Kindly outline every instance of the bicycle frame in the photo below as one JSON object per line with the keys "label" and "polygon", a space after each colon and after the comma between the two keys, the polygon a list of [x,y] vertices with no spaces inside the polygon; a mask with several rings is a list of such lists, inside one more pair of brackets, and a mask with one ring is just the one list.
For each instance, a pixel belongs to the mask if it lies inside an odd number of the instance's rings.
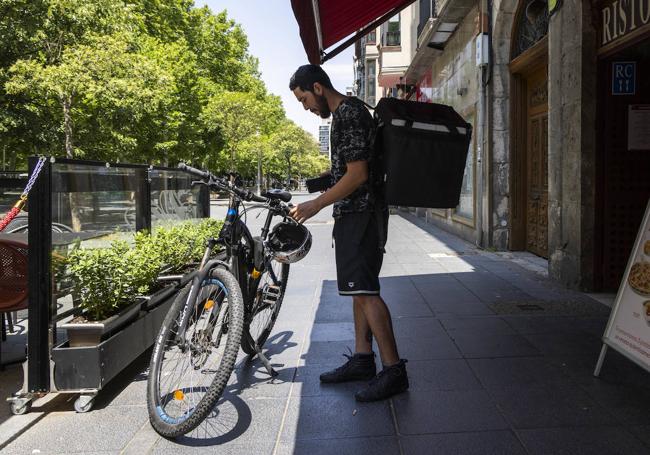
{"label": "bicycle frame", "polygon": [[[268,235],[273,217],[279,214],[276,209],[280,206],[280,202],[271,198],[266,201],[268,205],[266,218],[259,238],[253,238],[247,227],[240,219],[240,207],[242,202],[240,198],[231,193],[224,223],[217,239],[211,238],[207,240],[206,249],[197,273],[192,282],[192,286],[182,313],[176,338],[180,346],[184,348],[185,333],[190,315],[190,302],[194,302],[200,286],[214,267],[219,266],[224,266],[234,275],[240,286],[246,310],[250,310],[251,294],[257,287],[260,275],[267,267],[273,282],[277,284],[278,280],[266,257],[263,244]],[[220,259],[209,259],[216,244],[223,244],[225,248],[225,261]],[[245,238],[251,251],[245,251],[245,247],[241,241]],[[230,183],[234,185],[232,176]]]}

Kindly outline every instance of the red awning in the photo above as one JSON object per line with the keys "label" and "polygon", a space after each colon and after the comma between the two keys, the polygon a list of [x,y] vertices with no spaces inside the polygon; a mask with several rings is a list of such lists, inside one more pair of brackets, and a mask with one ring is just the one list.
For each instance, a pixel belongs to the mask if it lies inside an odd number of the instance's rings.
{"label": "red awning", "polygon": [[378,79],[378,85],[382,87],[389,88],[395,87],[396,85],[400,84],[400,80],[403,76],[403,73],[382,73],[384,74],[379,74]]}
{"label": "red awning", "polygon": [[[413,0],[291,0],[293,10],[300,29],[300,35],[310,63],[315,64],[320,64],[331,58],[379,25],[415,1]],[[351,34],[355,35],[329,52],[325,50]]]}

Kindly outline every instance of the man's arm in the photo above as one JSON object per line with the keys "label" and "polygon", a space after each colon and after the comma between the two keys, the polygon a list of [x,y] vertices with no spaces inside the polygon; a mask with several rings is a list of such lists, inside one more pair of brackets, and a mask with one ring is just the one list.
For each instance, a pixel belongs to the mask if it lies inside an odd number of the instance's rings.
{"label": "man's arm", "polygon": [[290,215],[299,222],[302,223],[317,214],[320,210],[347,196],[353,192],[368,179],[368,166],[367,161],[363,160],[348,162],[346,172],[340,180],[331,188],[316,198],[298,205],[291,210]]}

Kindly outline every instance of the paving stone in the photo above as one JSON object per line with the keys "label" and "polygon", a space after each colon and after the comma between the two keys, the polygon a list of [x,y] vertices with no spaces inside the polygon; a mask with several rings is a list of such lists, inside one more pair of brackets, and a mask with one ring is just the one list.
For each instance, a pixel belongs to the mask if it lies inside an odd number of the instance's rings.
{"label": "paving stone", "polygon": [[497,408],[485,391],[479,390],[470,390],[466,391],[409,391],[394,397],[393,401],[400,434],[405,435],[412,435],[430,433],[442,433],[496,430],[507,429],[508,425],[499,412]]}
{"label": "paving stone", "polygon": [[625,385],[618,385],[608,384],[604,381],[600,381],[591,385],[582,387],[592,399],[609,411],[623,424],[630,425],[646,425],[650,424],[650,388]]}
{"label": "paving stone", "polygon": [[460,359],[451,359],[449,360],[431,360],[419,361],[413,360],[408,362],[407,367],[411,391],[431,390],[436,391],[445,391],[474,390],[483,389],[466,360]]}
{"label": "paving stone", "polygon": [[576,386],[566,385],[557,386],[551,385],[537,385],[524,387],[512,387],[489,391],[492,397],[514,428],[522,429],[570,426],[603,425],[613,425],[617,424],[615,417],[604,408],[591,399],[584,391]]}
{"label": "paving stone", "polygon": [[401,438],[401,444],[404,455],[441,454],[450,455],[525,455],[526,451],[511,431],[484,431],[468,433],[469,432],[414,436],[406,436]]}
{"label": "paving stone", "polygon": [[438,336],[440,337],[422,338],[417,339],[405,337],[397,337],[396,340],[399,353],[401,357],[410,360],[461,359],[462,355],[451,339],[447,336]]}
{"label": "paving stone", "polygon": [[343,455],[396,455],[400,454],[397,438],[393,437],[376,437],[374,438],[360,438],[328,439],[300,440],[292,442],[283,443],[278,447],[277,455],[328,455],[332,454]]}
{"label": "paving stone", "polygon": [[79,453],[86,452],[90,448],[101,448],[108,452],[115,451],[121,451],[128,443],[138,430],[148,419],[146,407],[143,402],[143,406],[119,406],[96,409],[89,413],[79,414],[73,412],[52,412],[22,434],[2,450],[3,454],[31,454],[35,450],[39,450],[43,453]]}
{"label": "paving stone", "polygon": [[557,333],[571,333],[575,331],[575,319],[563,316],[552,316],[550,317],[541,315],[533,316],[520,315],[518,316],[509,316],[505,315],[500,317],[505,321],[516,331],[521,334]]}
{"label": "paving stone", "polygon": [[[347,359],[341,356],[341,360],[337,363],[314,365],[305,365],[297,368],[292,391],[292,397],[313,396],[337,396],[348,399],[353,396],[356,392],[364,387],[367,381],[355,381],[336,384],[325,384],[320,382],[320,375],[324,372],[329,371],[343,364]],[[376,365],[380,367],[379,360]]]}
{"label": "paving stone", "polygon": [[445,318],[441,317],[440,322],[445,329],[450,333],[457,331],[469,330],[482,333],[491,333],[514,334],[515,332],[505,321],[500,318],[494,317],[465,317]]}
{"label": "paving stone", "polygon": [[585,356],[592,355],[597,360],[601,347],[601,343],[597,338],[581,333],[542,333],[540,334],[528,334],[523,336],[542,353],[548,356],[558,356],[562,355],[573,356]]}
{"label": "paving stone", "polygon": [[453,315],[464,316],[488,316],[496,314],[488,306],[482,303],[475,303],[456,300],[457,301],[451,301],[455,303],[433,303],[429,305],[436,315],[442,317]]}
{"label": "paving stone", "polygon": [[219,448],[219,453],[241,453],[241,447],[246,443],[249,447],[249,453],[255,453],[255,447],[261,453],[271,453],[277,435],[280,429],[286,404],[286,399],[250,399],[244,400],[235,393],[228,392],[219,400],[214,412],[192,432],[174,440],[160,439],[153,448],[153,453],[188,453],[192,449],[197,450],[203,448],[215,451],[215,447]]}
{"label": "paving stone", "polygon": [[525,356],[531,356],[540,355],[539,351],[521,335],[513,334],[506,334],[490,332],[479,332],[471,330],[458,330],[450,332],[450,336],[465,358],[500,357]]}
{"label": "paving stone", "polygon": [[562,368],[553,364],[543,357],[514,357],[512,358],[500,358],[468,359],[467,362],[476,375],[483,386],[488,389],[501,389],[513,386],[525,386],[541,384],[565,384],[570,383],[570,379]]}
{"label": "paving stone", "polygon": [[625,429],[618,427],[601,427],[552,428],[524,430],[518,431],[519,437],[530,455],[546,455],[550,454],[559,455],[640,455],[649,453],[649,447],[644,445]]}
{"label": "paving stone", "polygon": [[642,425],[638,426],[632,426],[625,428],[638,437],[644,444],[650,448],[650,425]]}
{"label": "paving stone", "polygon": [[419,317],[415,318],[407,317],[393,317],[393,327],[395,335],[398,339],[402,337],[409,338],[434,338],[443,336],[447,336],[438,319],[431,317]]}
{"label": "paving stone", "polygon": [[328,396],[303,397],[299,400],[290,400],[287,416],[281,437],[282,442],[289,442],[308,439],[328,439],[354,437],[393,436],[395,432],[388,401],[369,403],[357,403],[352,396],[346,397],[326,395]]}

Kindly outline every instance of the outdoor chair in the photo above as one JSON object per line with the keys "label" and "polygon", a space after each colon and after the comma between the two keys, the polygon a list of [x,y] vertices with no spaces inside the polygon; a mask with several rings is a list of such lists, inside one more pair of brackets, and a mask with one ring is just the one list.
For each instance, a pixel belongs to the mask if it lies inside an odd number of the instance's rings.
{"label": "outdoor chair", "polygon": [[14,329],[13,324],[12,313],[28,308],[28,247],[26,243],[4,239],[0,241],[0,317],[2,320],[2,327],[1,340],[6,342],[7,328],[7,324],[11,334]]}

